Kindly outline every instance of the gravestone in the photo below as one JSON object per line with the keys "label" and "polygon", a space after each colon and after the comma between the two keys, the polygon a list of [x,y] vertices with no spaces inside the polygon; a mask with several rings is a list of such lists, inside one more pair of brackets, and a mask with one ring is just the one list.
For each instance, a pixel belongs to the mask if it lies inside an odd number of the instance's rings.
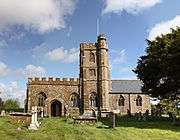
{"label": "gravestone", "polygon": [[38,118],[38,109],[36,105],[35,108],[35,116],[34,114],[35,120],[34,118],[36,126],[39,127]]}
{"label": "gravestone", "polygon": [[110,128],[115,128],[115,118],[116,114],[114,112],[110,112]]}
{"label": "gravestone", "polygon": [[142,113],[140,111],[138,114],[138,121],[141,121],[142,119]]}
{"label": "gravestone", "polygon": [[6,116],[5,111],[6,110],[2,110],[1,112],[1,116]]}
{"label": "gravestone", "polygon": [[37,130],[39,126],[39,124],[37,120],[38,111],[37,110],[37,106],[33,106],[32,108],[32,112],[31,123],[29,127],[27,128],[30,130]]}
{"label": "gravestone", "polygon": [[149,110],[145,110],[147,111],[143,114],[143,120],[146,121],[149,117]]}

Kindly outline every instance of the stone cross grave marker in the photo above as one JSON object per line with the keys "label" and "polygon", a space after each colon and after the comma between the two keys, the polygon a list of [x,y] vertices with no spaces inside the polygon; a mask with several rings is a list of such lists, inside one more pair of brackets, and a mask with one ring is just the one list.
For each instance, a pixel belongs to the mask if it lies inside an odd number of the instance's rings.
{"label": "stone cross grave marker", "polygon": [[37,110],[37,106],[33,106],[32,108],[32,112],[31,123],[29,127],[27,128],[30,130],[37,130],[39,126],[39,124],[37,120],[37,115],[38,111]]}

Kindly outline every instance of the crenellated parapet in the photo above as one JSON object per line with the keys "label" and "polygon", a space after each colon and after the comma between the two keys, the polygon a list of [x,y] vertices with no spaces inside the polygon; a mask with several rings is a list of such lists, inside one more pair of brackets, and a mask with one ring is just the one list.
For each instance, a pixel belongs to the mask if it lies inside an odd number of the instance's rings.
{"label": "crenellated parapet", "polygon": [[47,77],[49,78],[43,77],[35,77],[31,78],[28,78],[28,83],[26,84],[31,85],[78,85],[79,83],[79,78],[61,78]]}
{"label": "crenellated parapet", "polygon": [[83,50],[90,50],[94,49],[95,50],[96,48],[96,44],[94,43],[81,43],[80,45],[80,49]]}

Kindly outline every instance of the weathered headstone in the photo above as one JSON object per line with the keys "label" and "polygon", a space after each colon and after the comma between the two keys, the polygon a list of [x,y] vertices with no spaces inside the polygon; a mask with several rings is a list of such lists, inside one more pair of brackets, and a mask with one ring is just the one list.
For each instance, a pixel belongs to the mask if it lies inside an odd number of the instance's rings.
{"label": "weathered headstone", "polygon": [[143,114],[143,120],[146,121],[149,117],[149,110],[145,110],[147,111]]}
{"label": "weathered headstone", "polygon": [[34,118],[36,126],[39,127],[38,118],[38,109],[36,105],[35,108],[35,117],[34,115],[35,120]]}
{"label": "weathered headstone", "polygon": [[1,116],[6,116],[5,110],[2,110],[1,112]]}
{"label": "weathered headstone", "polygon": [[116,116],[114,112],[110,112],[110,128],[115,128],[115,116]]}
{"label": "weathered headstone", "polygon": [[29,127],[27,128],[30,130],[37,130],[39,126],[39,124],[37,120],[37,112],[38,114],[37,110],[37,106],[33,106],[35,107],[32,107],[32,114],[31,123]]}
{"label": "weathered headstone", "polygon": [[140,111],[138,114],[138,121],[141,121],[142,119],[142,113]]}

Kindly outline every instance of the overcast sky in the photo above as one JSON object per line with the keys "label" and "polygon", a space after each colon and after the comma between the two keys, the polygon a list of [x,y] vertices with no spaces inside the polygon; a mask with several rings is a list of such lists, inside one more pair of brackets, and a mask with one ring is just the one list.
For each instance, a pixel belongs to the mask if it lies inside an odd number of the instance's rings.
{"label": "overcast sky", "polygon": [[146,43],[146,39],[153,40],[156,36],[170,32],[170,28],[176,28],[176,26],[180,26],[180,0],[0,0],[0,82],[0,90],[2,98],[16,98],[23,102],[25,95],[27,77],[41,76],[54,77],[78,77],[79,71],[79,44],[82,42],[95,42],[97,37],[97,18],[99,21],[99,30],[106,35],[109,47],[110,62],[111,68],[111,79],[136,79],[136,75],[131,71],[136,65],[138,57],[139,57],[145,53]]}

